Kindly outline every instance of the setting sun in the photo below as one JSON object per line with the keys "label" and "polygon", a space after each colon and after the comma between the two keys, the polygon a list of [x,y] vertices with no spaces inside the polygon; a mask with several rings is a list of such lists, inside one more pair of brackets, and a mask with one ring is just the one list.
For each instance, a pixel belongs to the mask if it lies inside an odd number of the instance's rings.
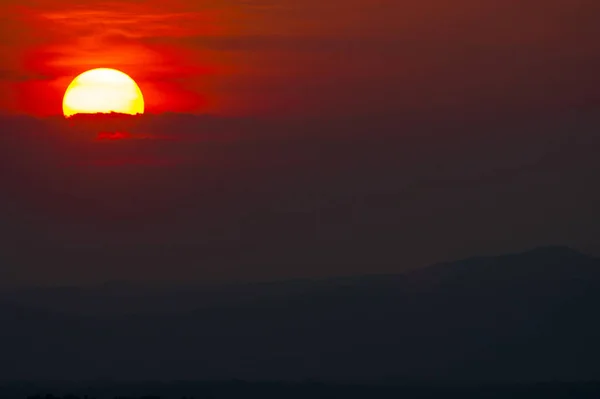
{"label": "setting sun", "polygon": [[100,68],[87,71],[76,77],[67,88],[63,101],[63,112],[66,117],[81,113],[106,113],[115,112],[134,115],[144,113],[144,100],[141,90],[133,79],[123,72],[114,69]]}

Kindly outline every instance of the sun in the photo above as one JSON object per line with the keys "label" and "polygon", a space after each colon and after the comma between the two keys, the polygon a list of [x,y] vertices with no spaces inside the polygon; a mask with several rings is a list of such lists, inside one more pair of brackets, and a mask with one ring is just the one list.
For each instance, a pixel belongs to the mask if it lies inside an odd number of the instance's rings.
{"label": "sun", "polygon": [[136,82],[126,74],[115,69],[99,68],[86,71],[75,78],[68,87],[63,98],[63,112],[66,117],[81,113],[89,114],[98,113],[109,113],[114,112],[134,115],[144,113],[144,101],[142,93]]}

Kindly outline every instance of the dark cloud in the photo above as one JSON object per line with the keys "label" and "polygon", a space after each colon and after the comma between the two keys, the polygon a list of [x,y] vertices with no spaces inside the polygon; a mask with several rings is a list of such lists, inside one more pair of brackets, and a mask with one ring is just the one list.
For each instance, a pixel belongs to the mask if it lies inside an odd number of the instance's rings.
{"label": "dark cloud", "polygon": [[176,45],[192,46],[199,49],[204,49],[224,51],[259,51],[296,52],[340,52],[357,51],[366,55],[384,52],[390,53],[395,52],[406,42],[399,38],[348,37],[309,37],[297,35],[263,35],[241,36],[207,36],[203,35],[182,38],[162,37],[151,37],[145,40],[149,43],[165,43]]}
{"label": "dark cloud", "polygon": [[0,80],[3,80],[15,83],[25,82],[33,80],[48,80],[53,78],[49,75],[38,73],[30,73],[26,71],[15,69],[10,69],[6,68],[4,69],[0,69]]}

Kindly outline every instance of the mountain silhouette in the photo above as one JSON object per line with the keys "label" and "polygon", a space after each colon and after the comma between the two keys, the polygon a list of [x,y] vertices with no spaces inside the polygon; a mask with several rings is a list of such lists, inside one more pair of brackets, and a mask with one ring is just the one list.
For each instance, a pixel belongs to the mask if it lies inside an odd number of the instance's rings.
{"label": "mountain silhouette", "polygon": [[133,284],[55,289],[32,289],[4,294],[0,301],[0,319],[4,327],[0,333],[0,351],[6,361],[0,363],[0,373],[7,379],[227,379],[231,378],[254,379],[390,380],[413,381],[516,382],[592,380],[600,378],[599,347],[600,323],[595,315],[600,303],[600,260],[557,245],[504,256],[475,258],[439,264],[400,275],[355,277],[198,287],[144,287]]}

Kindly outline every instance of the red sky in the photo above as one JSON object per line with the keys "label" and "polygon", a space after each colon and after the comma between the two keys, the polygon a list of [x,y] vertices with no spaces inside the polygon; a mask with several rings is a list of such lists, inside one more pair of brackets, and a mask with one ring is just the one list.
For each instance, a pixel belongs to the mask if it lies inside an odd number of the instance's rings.
{"label": "red sky", "polygon": [[[0,5],[0,207],[0,255],[7,259],[2,281],[99,281],[115,278],[228,279],[233,280],[397,272],[403,268],[474,255],[500,253],[551,244],[567,244],[599,254],[598,136],[600,95],[600,3],[596,0],[178,0],[160,1],[1,0]],[[77,74],[97,66],[121,69],[140,83],[150,115],[121,121],[131,132],[114,131],[111,118],[91,118],[89,122],[37,117],[61,113],[63,91]],[[80,259],[97,259],[95,266]]]}
{"label": "red sky", "polygon": [[149,113],[167,111],[237,115],[294,115],[393,112],[401,109],[475,107],[552,107],[597,100],[599,50],[598,3],[594,0],[549,0],[486,2],[471,0],[446,1],[360,0],[270,0],[146,1],[4,0],[0,5],[0,89],[7,94],[0,99],[2,113],[58,114],[64,90],[74,76],[93,67],[111,67],[123,70],[137,80],[144,92]]}

